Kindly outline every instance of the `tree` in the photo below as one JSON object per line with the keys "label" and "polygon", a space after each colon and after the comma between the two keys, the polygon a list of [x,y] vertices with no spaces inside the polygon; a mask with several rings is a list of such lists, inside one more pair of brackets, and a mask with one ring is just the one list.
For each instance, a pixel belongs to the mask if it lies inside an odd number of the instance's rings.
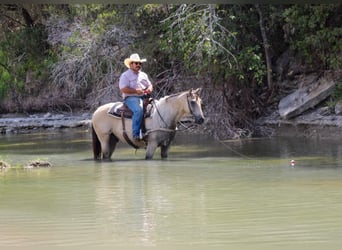
{"label": "tree", "polygon": [[161,44],[163,49],[169,51],[170,48],[174,50],[177,54],[184,62],[185,67],[190,68],[198,73],[208,70],[212,64],[217,65],[222,63],[227,64],[231,67],[237,62],[233,51],[234,49],[235,35],[220,23],[222,19],[219,15],[218,11],[222,12],[217,5],[211,4],[206,5],[194,4],[183,4],[179,6],[174,6],[175,10],[171,14],[171,15],[162,21],[165,33],[165,39],[163,44]]}
{"label": "tree", "polygon": [[262,38],[263,48],[264,46],[265,57],[267,69],[267,77],[268,89],[269,93],[272,93],[273,91],[272,70],[270,54],[269,50],[270,46],[267,36],[266,31],[264,24],[264,20],[262,11],[258,3],[255,6],[257,11],[259,15],[259,22],[260,30]]}
{"label": "tree", "polygon": [[[37,16],[42,10],[43,6],[37,5],[12,4],[0,5],[0,18],[2,22],[2,28],[0,32],[1,39],[0,46],[0,56],[2,60],[0,71],[0,91],[3,98],[10,92],[10,98],[15,102],[18,109],[21,108],[22,95],[27,94],[24,90],[30,89],[24,84],[29,82],[33,77],[35,81],[39,81],[45,77],[42,70],[46,62],[45,57],[49,48],[46,39],[47,34],[44,26],[39,18],[34,19],[33,15]],[[27,91],[31,94],[33,92]]]}
{"label": "tree", "polygon": [[286,9],[283,14],[284,18],[284,24],[286,39],[289,43],[292,49],[302,56],[306,65],[310,67],[312,71],[319,71],[339,69],[342,65],[342,59],[341,55],[342,47],[342,36],[341,17],[342,5],[329,4],[307,5],[293,5]]}

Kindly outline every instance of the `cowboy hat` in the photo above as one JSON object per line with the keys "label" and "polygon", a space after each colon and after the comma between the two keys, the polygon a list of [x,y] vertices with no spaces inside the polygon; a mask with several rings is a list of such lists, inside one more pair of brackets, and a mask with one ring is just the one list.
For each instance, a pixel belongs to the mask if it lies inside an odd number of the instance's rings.
{"label": "cowboy hat", "polygon": [[133,62],[139,62],[141,63],[146,62],[146,59],[140,59],[140,56],[136,53],[133,54],[129,56],[131,57],[125,59],[124,61],[124,65],[125,64],[127,68],[130,68],[130,64]]}

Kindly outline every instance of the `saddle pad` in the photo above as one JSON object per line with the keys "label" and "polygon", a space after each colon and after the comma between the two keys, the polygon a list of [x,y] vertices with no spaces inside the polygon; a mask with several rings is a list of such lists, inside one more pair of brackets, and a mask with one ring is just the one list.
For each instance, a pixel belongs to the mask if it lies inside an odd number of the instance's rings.
{"label": "saddle pad", "polygon": [[126,118],[132,118],[132,112],[121,102],[115,102],[112,107],[108,110],[108,114],[112,116],[119,117],[121,117],[121,114],[123,111],[125,119]]}

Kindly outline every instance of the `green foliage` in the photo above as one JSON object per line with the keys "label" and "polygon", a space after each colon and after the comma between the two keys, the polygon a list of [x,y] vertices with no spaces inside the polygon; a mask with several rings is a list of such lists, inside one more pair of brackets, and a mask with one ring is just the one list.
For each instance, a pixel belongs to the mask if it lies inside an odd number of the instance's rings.
{"label": "green foliage", "polygon": [[[254,5],[194,4],[171,5],[167,4],[136,4],[116,5],[94,4],[66,4],[62,5],[46,5],[40,8],[33,27],[25,27],[20,24],[22,17],[20,11],[11,18],[17,22],[11,22],[10,29],[1,28],[0,53],[0,97],[4,97],[9,91],[24,92],[27,72],[32,73],[36,81],[45,82],[50,77],[50,83],[67,91],[71,98],[76,94],[82,93],[81,98],[87,95],[96,84],[102,88],[112,83],[123,68],[122,60],[131,53],[136,52],[149,59],[145,69],[154,77],[163,74],[163,79],[188,76],[203,76],[215,83],[224,84],[228,82],[234,84],[244,84],[248,87],[258,89],[265,83],[266,69],[263,40],[260,33],[259,14]],[[259,5],[263,15],[264,27],[270,43],[270,51],[272,64],[291,44],[291,48],[301,53],[305,59],[314,69],[338,69],[342,67],[341,19],[340,15],[342,6],[336,5]],[[49,41],[53,34],[56,42],[47,44],[48,32],[40,23],[46,24],[50,31]]]}
{"label": "green foliage", "polygon": [[8,65],[7,61],[8,59],[5,52],[4,51],[0,49],[0,90],[0,100],[7,95],[9,88],[9,84],[11,80],[11,75],[8,68],[7,63]]}
{"label": "green foliage", "polygon": [[342,82],[338,82],[336,85],[332,94],[332,97],[335,102],[340,101],[342,100]]}
{"label": "green foliage", "polygon": [[236,72],[234,72],[238,79],[244,82],[245,82],[245,78],[253,84],[251,85],[256,84],[261,85],[263,82],[266,72],[266,68],[262,54],[260,51],[260,47],[259,45],[255,45],[255,46],[246,47],[242,49],[238,56],[238,60],[240,67],[237,68]]}
{"label": "green foliage", "polygon": [[173,57],[177,57],[184,62],[184,66],[196,73],[200,73],[208,70],[212,64],[218,64],[223,63],[231,69],[236,62],[236,58],[232,52],[234,48],[234,32],[231,32],[225,27],[220,24],[221,16],[219,16],[218,6],[210,4],[208,5],[185,5],[177,6],[172,10],[173,14],[162,22],[163,35],[161,37],[160,48],[167,53],[172,53]]}
{"label": "green foliage", "polygon": [[340,5],[334,5],[322,4],[320,5],[296,5],[289,8],[284,11],[284,19],[285,17],[287,35],[291,46],[303,55],[306,63],[317,69],[327,70],[330,69],[339,69],[342,65],[342,59],[341,55],[342,47],[342,29],[340,23],[340,13],[336,10],[341,9]]}
{"label": "green foliage", "polygon": [[43,25],[37,25],[33,27],[22,27],[13,32],[9,31],[5,33],[5,38],[0,43],[0,58],[2,63],[0,69],[0,97],[2,98],[6,97],[10,89],[19,92],[23,92],[26,79],[26,75],[28,71],[32,72],[36,80],[48,77],[47,70],[48,65],[50,65],[54,59],[53,53],[48,54],[48,46],[46,42],[47,34]]}
{"label": "green foliage", "polygon": [[5,70],[0,70],[0,100],[6,96],[9,90],[10,74]]}
{"label": "green foliage", "polygon": [[176,60],[181,61],[189,74],[208,75],[216,82],[224,83],[230,79],[235,79],[237,83],[243,83],[249,85],[262,85],[264,82],[266,71],[265,59],[263,53],[261,37],[255,34],[260,34],[260,30],[257,13],[252,5],[198,5],[187,5],[173,6],[169,9],[171,14],[162,21],[162,31],[159,37],[159,48],[166,54],[170,54],[169,61]]}

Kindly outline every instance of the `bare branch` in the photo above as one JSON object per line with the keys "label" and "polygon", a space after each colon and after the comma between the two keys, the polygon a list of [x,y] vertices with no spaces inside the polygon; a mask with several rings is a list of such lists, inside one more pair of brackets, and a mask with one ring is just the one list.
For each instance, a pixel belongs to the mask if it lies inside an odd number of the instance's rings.
{"label": "bare branch", "polygon": [[[223,41],[228,41],[235,38],[234,34],[220,24],[220,18],[216,12],[216,6],[213,4],[204,5],[196,4],[183,4],[178,7],[174,14],[163,20],[162,23],[168,23],[173,31],[179,35],[180,40],[185,43],[189,38],[189,28],[191,31],[191,37],[197,37],[195,49],[189,56],[191,58],[197,58],[198,60],[202,60],[203,52],[208,51],[207,52],[210,58],[211,53],[221,53],[226,55],[221,62],[228,62],[231,67],[233,66],[233,61],[236,65],[237,61],[232,51],[233,45],[231,44],[225,45]],[[209,43],[212,51],[205,50],[205,47]],[[192,24],[196,21],[196,25]]]}

